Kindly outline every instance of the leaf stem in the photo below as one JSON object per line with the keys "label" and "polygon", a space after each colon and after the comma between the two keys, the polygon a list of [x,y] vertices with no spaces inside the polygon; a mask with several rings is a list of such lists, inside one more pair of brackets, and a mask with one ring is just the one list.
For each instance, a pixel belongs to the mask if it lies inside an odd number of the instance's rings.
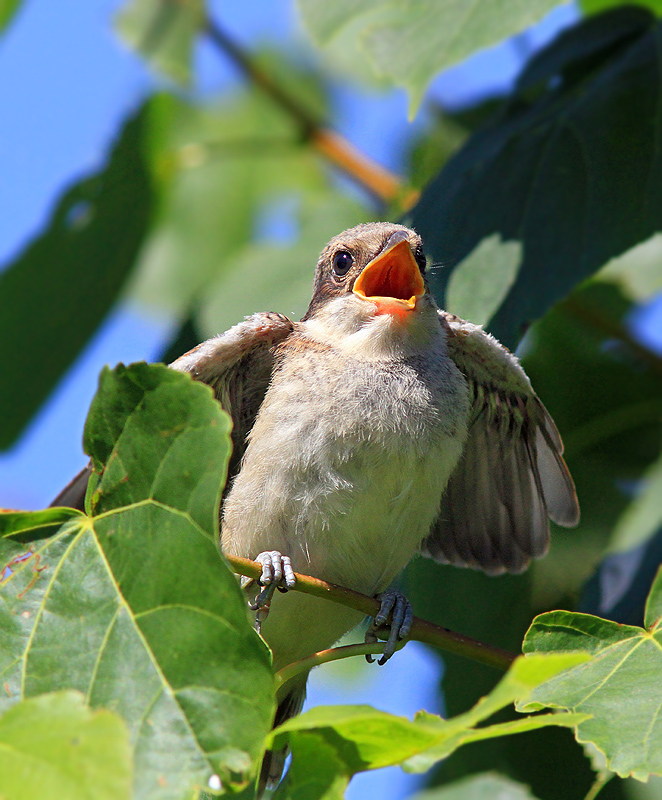
{"label": "leaf stem", "polygon": [[583,800],[594,800],[607,783],[611,780],[614,775],[614,772],[604,772],[599,774]]}
{"label": "leaf stem", "polygon": [[415,204],[420,194],[418,190],[404,186],[400,178],[357,149],[343,136],[327,127],[322,120],[308,110],[286,91],[266,72],[261,69],[218,23],[208,18],[205,27],[208,37],[241,71],[253,84],[257,86],[298,123],[302,137],[322,156],[366,189],[383,203],[395,206],[396,212],[404,212]]}
{"label": "leaf stem", "polygon": [[[506,671],[517,656],[502,649],[479,641],[434,624],[428,621],[415,617],[409,638],[437,647],[442,650],[459,655],[498,669]],[[380,606],[379,601],[350,589],[309,576],[296,573],[297,582],[294,590],[332,601],[356,610],[372,618],[378,613]],[[260,577],[262,569],[261,565],[251,560],[223,554],[235,573],[256,579]]]}

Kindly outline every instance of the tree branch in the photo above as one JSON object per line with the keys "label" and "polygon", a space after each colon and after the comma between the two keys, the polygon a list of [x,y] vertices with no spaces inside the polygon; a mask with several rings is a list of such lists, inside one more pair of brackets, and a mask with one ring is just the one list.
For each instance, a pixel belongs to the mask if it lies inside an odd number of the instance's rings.
{"label": "tree branch", "polygon": [[365,188],[383,203],[395,206],[400,213],[406,211],[416,203],[420,193],[416,190],[405,187],[397,176],[357,149],[343,136],[333,131],[275,82],[269,74],[262,70],[216,22],[208,18],[205,26],[208,37],[241,71],[253,84],[257,86],[289,115],[294,119],[301,129],[302,138],[327,160]]}
{"label": "tree branch", "polygon": [[[436,625],[426,620],[415,617],[409,638],[437,647],[442,650],[459,655],[501,670],[507,670],[516,657],[514,654]],[[294,590],[332,601],[356,610],[372,618],[378,613],[380,606],[379,601],[350,589],[309,576],[296,573],[297,583]],[[262,571],[262,566],[251,560],[224,554],[234,572],[258,580]]]}

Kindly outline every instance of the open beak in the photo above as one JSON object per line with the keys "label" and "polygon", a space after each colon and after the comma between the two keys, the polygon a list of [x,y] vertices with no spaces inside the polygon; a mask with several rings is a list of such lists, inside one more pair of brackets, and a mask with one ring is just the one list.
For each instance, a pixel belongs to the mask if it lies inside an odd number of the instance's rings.
{"label": "open beak", "polygon": [[411,250],[408,240],[399,238],[397,242],[384,251],[366,266],[355,282],[353,290],[354,294],[363,299],[375,302],[378,308],[378,313],[400,312],[415,309],[417,300],[425,294],[425,286],[420,270]]}

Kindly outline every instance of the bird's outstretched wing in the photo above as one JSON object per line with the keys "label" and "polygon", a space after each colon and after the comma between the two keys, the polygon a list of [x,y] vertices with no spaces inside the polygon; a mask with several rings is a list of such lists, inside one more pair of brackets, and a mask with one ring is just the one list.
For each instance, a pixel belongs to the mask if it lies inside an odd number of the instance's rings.
{"label": "bird's outstretched wing", "polygon": [[194,378],[210,385],[223,408],[231,415],[233,423],[232,437],[233,449],[229,467],[229,478],[236,473],[246,445],[246,438],[252,427],[270,382],[274,366],[273,348],[287,337],[294,330],[294,323],[284,315],[265,312],[250,316],[224,333],[200,344],[169,365],[172,369],[190,373]]}
{"label": "bird's outstretched wing", "polygon": [[468,435],[462,459],[452,474],[441,501],[440,513],[421,549],[423,553],[439,561],[477,568],[493,574],[522,571],[532,559],[545,554],[549,541],[549,518],[561,526],[572,527],[579,521],[579,508],[573,482],[562,456],[563,445],[553,420],[533,390],[528,378],[514,356],[481,328],[440,310],[440,322],[447,329],[449,354],[469,383],[471,403]]}
{"label": "bird's outstretched wing", "polygon": [[[194,379],[207,383],[213,388],[216,396],[233,420],[232,440],[233,448],[228,474],[231,478],[236,472],[245,448],[245,439],[252,426],[269,384],[274,364],[272,348],[287,337],[295,326],[287,317],[274,313],[258,313],[247,318],[224,333],[200,344],[173,362],[170,367],[178,371],[190,373]],[[64,506],[84,509],[84,500],[88,482],[93,470],[89,464],[68,484],[52,502],[50,506]]]}

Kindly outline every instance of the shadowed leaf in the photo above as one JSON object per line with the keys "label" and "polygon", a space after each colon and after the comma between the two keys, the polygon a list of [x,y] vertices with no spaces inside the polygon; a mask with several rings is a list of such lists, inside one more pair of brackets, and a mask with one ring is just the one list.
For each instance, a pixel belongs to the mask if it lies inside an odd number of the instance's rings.
{"label": "shadowed leaf", "polygon": [[147,228],[154,199],[149,171],[143,154],[148,128],[148,110],[147,106],[126,124],[105,169],[96,176],[80,182],[66,192],[58,204],[48,229],[32,242],[0,276],[0,417],[3,421],[0,431],[0,448],[6,448],[15,440],[97,329],[116,300],[132,267]]}
{"label": "shadowed leaf", "polygon": [[90,800],[129,800],[131,796],[132,767],[128,733],[126,727],[117,715],[107,710],[91,711],[77,692],[62,691],[22,701],[6,711],[0,719],[0,796],[9,800],[63,800]]}

